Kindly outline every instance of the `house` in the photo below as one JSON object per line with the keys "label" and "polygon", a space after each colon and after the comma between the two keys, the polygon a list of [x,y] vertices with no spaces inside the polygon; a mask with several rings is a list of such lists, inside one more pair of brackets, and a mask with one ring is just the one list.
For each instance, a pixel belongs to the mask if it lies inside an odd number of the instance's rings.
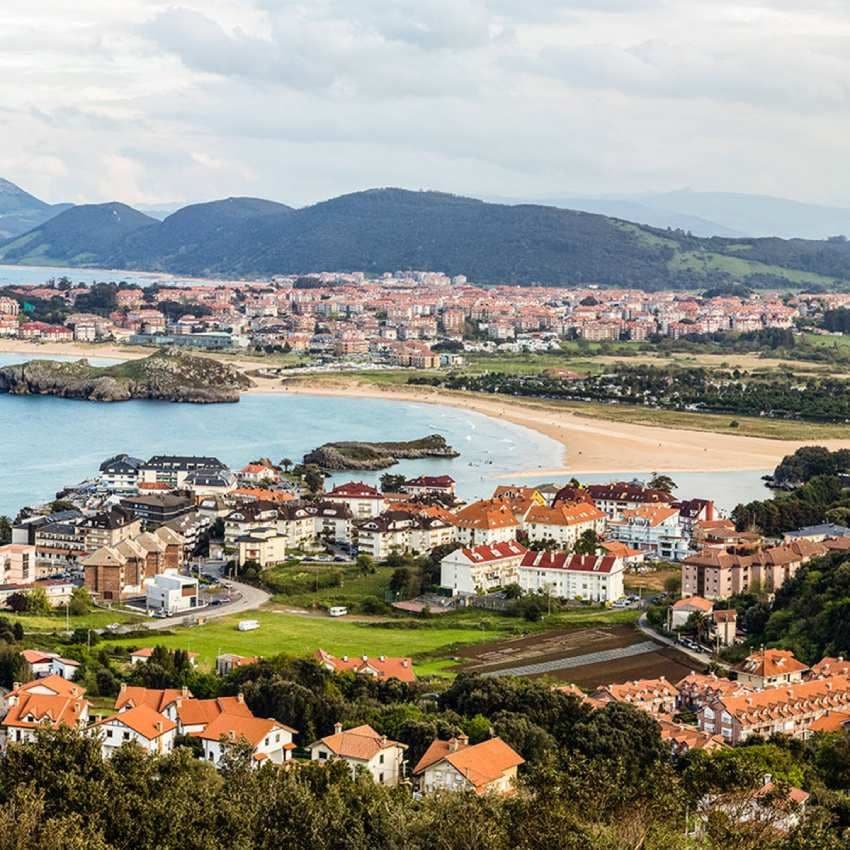
{"label": "house", "polygon": [[657,679],[645,679],[612,684],[599,688],[590,696],[603,703],[612,701],[628,703],[656,717],[661,716],[672,716],[676,714],[679,697],[679,693],[676,687],[662,676]]}
{"label": "house", "polygon": [[804,540],[820,543],[828,539],[832,539],[844,537],[850,537],[850,528],[834,523],[824,523],[817,525],[809,526],[785,533],[783,538],[783,542],[790,543],[800,540]]}
{"label": "house", "polygon": [[455,524],[458,542],[468,547],[505,543],[515,540],[520,524],[509,504],[501,499],[491,499],[474,502],[468,505],[455,514]]}
{"label": "house", "polygon": [[7,713],[0,723],[6,744],[32,741],[38,728],[58,729],[63,728],[84,728],[88,722],[89,704],[85,697],[85,689],[70,682],[61,676],[51,675],[15,687],[6,695]]}
{"label": "house", "polygon": [[0,584],[28,585],[35,581],[37,577],[36,570],[36,549],[34,545],[15,543],[11,543],[0,546]]}
{"label": "house", "polygon": [[496,793],[503,794],[512,791],[516,779],[518,767],[524,763],[524,759],[500,738],[496,737],[471,746],[465,734],[446,741],[434,740],[428,748],[413,770],[413,777],[417,780],[420,792],[425,794],[443,790],[456,791],[471,790],[478,794]]}
{"label": "house", "polygon": [[138,535],[141,531],[141,520],[137,518],[127,509],[121,506],[114,506],[109,509],[83,519],[79,524],[82,547],[87,553],[92,553],[103,547],[114,546],[127,539]]}
{"label": "house", "polygon": [[174,493],[161,493],[155,492],[129,496],[121,498],[121,505],[128,510],[148,527],[159,525],[172,521],[194,510],[195,502],[191,497]]}
{"label": "house", "polygon": [[612,520],[617,520],[621,519],[625,511],[632,511],[644,506],[662,505],[670,505],[675,499],[666,491],[648,488],[638,481],[631,482],[618,482],[607,484],[591,484],[584,488],[589,499]]}
{"label": "house", "polygon": [[712,602],[699,596],[691,596],[677,600],[668,610],[668,629],[672,631],[684,627],[692,615],[696,614],[708,617],[712,614],[714,606]]}
{"label": "house", "polygon": [[281,764],[290,760],[294,749],[293,736],[298,733],[290,727],[275,720],[224,712],[209,722],[203,730],[191,734],[201,740],[203,749],[203,758],[219,768],[229,746],[242,743],[249,746],[252,751],[252,766],[259,767],[262,763]]}
{"label": "house", "polygon": [[216,674],[221,677],[224,677],[234,670],[240,667],[249,666],[255,664],[260,660],[258,656],[247,657],[229,653],[221,654],[216,657]]}
{"label": "house", "polygon": [[324,737],[308,746],[311,760],[322,762],[338,759],[348,762],[353,776],[360,769],[366,770],[377,783],[393,787],[398,785],[404,777],[404,753],[406,745],[390,740],[367,724],[344,731],[340,722],[334,725],[334,734]]}
{"label": "house", "polygon": [[29,676],[36,679],[51,676],[57,676],[70,681],[74,680],[81,665],[79,661],[62,657],[56,653],[30,649],[26,649],[19,652],[26,665]]}
{"label": "house", "polygon": [[250,463],[239,470],[238,475],[240,481],[248,485],[255,485],[265,483],[276,483],[280,478],[280,474],[275,468],[263,463]]}
{"label": "house", "polygon": [[165,755],[172,751],[177,728],[177,724],[145,703],[117,713],[98,722],[91,727],[91,732],[99,738],[104,758],[108,758],[119,748],[128,744],[135,744],[150,754]]}
{"label": "house", "polygon": [[276,528],[279,516],[279,506],[273,503],[264,501],[255,501],[241,504],[224,518],[224,545],[227,552],[236,552],[238,548],[237,539],[254,531],[260,529],[272,527]]}
{"label": "house", "polygon": [[796,659],[792,651],[785,650],[764,648],[753,653],[732,668],[737,674],[737,679],[740,684],[751,689],[763,689],[801,682],[809,669],[806,665]]}
{"label": "house", "polygon": [[731,646],[735,644],[737,635],[737,612],[734,608],[726,610],[716,610],[712,612],[711,619],[710,637],[717,645],[725,647]]}
{"label": "house", "polygon": [[685,536],[691,539],[694,535],[698,524],[712,522],[715,518],[715,510],[714,501],[696,498],[695,499],[674,501],[671,506],[679,511],[679,521]]}
{"label": "house", "polygon": [[119,693],[114,703],[114,709],[120,713],[144,704],[173,721],[176,720],[177,705],[179,701],[190,698],[193,694],[186,688],[149,689],[139,686],[129,686],[122,683]]}
{"label": "house", "polygon": [[359,521],[356,525],[356,538],[358,551],[379,560],[383,560],[394,552],[418,555],[425,554],[438,545],[453,542],[455,535],[455,530],[452,524],[436,516],[427,516],[406,510],[390,509],[375,517]]}
{"label": "house", "polygon": [[602,551],[612,556],[622,560],[626,568],[632,567],[639,568],[645,563],[645,553],[639,550],[629,546],[619,541],[600,541],[599,547]]}
{"label": "house", "polygon": [[172,488],[180,488],[184,486],[186,478],[190,473],[201,470],[209,470],[220,471],[228,468],[215,457],[155,455],[139,467],[139,482],[165,484]]}
{"label": "house", "polygon": [[286,560],[287,537],[279,532],[276,524],[264,527],[256,528],[235,538],[237,563],[240,568],[249,562],[254,562],[263,569]]}
{"label": "house", "polygon": [[100,485],[110,492],[128,494],[137,492],[140,474],[139,470],[143,463],[141,459],[122,453],[109,458],[100,464],[97,480]]}
{"label": "house", "polygon": [[842,676],[834,676],[827,678],[810,680],[737,695],[723,695],[698,710],[698,725],[701,730],[713,734],[720,734],[726,742],[735,745],[755,735],[766,738],[776,733],[798,738],[808,738],[812,733],[811,726],[830,712],[850,712],[850,680]]}
{"label": "house", "polygon": [[580,537],[586,532],[590,531],[601,537],[605,530],[606,515],[594,505],[587,503],[570,504],[558,501],[552,508],[544,505],[533,505],[525,518],[524,526],[529,542],[554,542],[559,548],[566,549],[572,548]]}
{"label": "house", "polygon": [[407,480],[402,487],[402,491],[409,494],[414,497],[437,495],[454,498],[456,481],[450,476],[446,475],[441,476],[421,476]]}
{"label": "house", "polygon": [[[308,516],[312,516],[312,526],[307,526],[305,540],[310,541],[317,538],[328,543],[340,543],[351,544],[353,540],[353,525],[354,515],[350,507],[345,502],[335,502],[322,501],[307,506],[303,506],[299,509],[306,512]],[[292,516],[300,511],[294,508],[284,513],[288,522],[292,522]]]}
{"label": "house", "polygon": [[359,675],[364,675],[383,680],[396,679],[403,682],[413,683],[416,679],[413,669],[412,659],[408,657],[366,656],[349,657],[345,655],[338,658],[320,649],[314,655],[321,666],[332,672],[352,672]]}
{"label": "house", "polygon": [[526,592],[538,592],[564,599],[580,599],[609,604],[621,598],[624,593],[624,564],[613,556],[573,555],[566,552],[537,551],[529,550],[524,554],[517,571],[519,586]]}
{"label": "house", "polygon": [[619,519],[612,519],[608,521],[607,532],[610,537],[645,553],[648,557],[672,561],[677,561],[686,557],[690,550],[689,538],[685,534],[680,523],[678,509],[664,504],[648,504],[622,510]]}
{"label": "house", "polygon": [[710,751],[727,747],[721,736],[709,735],[691,726],[677,723],[658,717],[661,739],[669,744],[674,756],[681,756],[692,750],[703,750]]}
{"label": "house", "polygon": [[198,606],[199,592],[199,586],[197,578],[178,574],[175,570],[169,570],[157,576],[146,586],[146,608],[150,611],[162,612],[170,616],[190,610]]}
{"label": "house", "polygon": [[323,501],[344,504],[349,508],[355,518],[360,519],[378,516],[386,509],[386,501],[384,495],[373,486],[360,482],[350,482],[336,487],[324,494]]}
{"label": "house", "polygon": [[229,493],[234,491],[237,485],[237,478],[229,469],[211,469],[203,468],[188,473],[185,478],[183,488],[191,492],[195,498]]}
{"label": "house", "polygon": [[692,671],[676,683],[676,687],[679,693],[679,708],[690,711],[697,711],[703,706],[711,703],[724,696],[740,695],[749,692],[747,688],[740,683],[724,677],[720,677],[713,673],[705,674]]}
{"label": "house", "polygon": [[441,561],[441,586],[450,589],[453,595],[474,595],[480,592],[486,592],[512,584],[519,583],[518,568],[528,549],[515,540],[500,542],[460,548],[446,555]]}
{"label": "house", "polygon": [[223,714],[235,716],[253,717],[253,714],[245,703],[241,693],[236,696],[228,696],[209,699],[179,698],[176,703],[176,714],[178,730],[178,734],[183,735],[196,733],[204,731],[210,723]]}

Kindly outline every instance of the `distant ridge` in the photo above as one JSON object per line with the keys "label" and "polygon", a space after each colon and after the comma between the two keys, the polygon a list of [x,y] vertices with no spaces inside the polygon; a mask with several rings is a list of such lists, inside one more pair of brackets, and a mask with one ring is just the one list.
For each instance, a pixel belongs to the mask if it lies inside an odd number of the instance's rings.
{"label": "distant ridge", "polygon": [[315,271],[360,271],[377,274],[402,269],[435,270],[485,283],[593,284],[651,289],[690,288],[738,280],[752,286],[832,286],[837,282],[850,282],[850,244],[845,240],[820,241],[740,238],[700,238],[685,232],[649,227],[607,216],[537,204],[502,205],[440,192],[382,188],[348,194],[300,209],[256,198],[232,198],[186,207],[159,221],[119,203],[78,206],[19,236],[0,243],[0,263],[79,265],[173,272],[186,275],[259,277],[277,274],[304,274]]}
{"label": "distant ridge", "polygon": [[15,184],[0,177],[0,239],[5,239],[18,235],[38,226],[62,212],[70,208],[70,204],[50,205],[28,193]]}

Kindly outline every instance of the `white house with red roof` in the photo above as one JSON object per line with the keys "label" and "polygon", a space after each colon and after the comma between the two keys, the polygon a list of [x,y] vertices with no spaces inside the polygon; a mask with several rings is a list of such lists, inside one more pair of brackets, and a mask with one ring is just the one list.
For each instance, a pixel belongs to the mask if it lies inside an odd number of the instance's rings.
{"label": "white house with red roof", "polygon": [[414,496],[440,495],[449,496],[455,496],[455,481],[451,476],[445,475],[440,476],[421,476],[407,480],[401,489],[404,492]]}
{"label": "white house with red roof", "polygon": [[150,754],[165,755],[172,751],[177,728],[177,724],[147,704],[142,703],[134,707],[114,714],[91,726],[91,733],[99,738],[104,758],[110,757],[118,749],[127,744],[135,744]]}
{"label": "white house with red roof", "polygon": [[457,549],[444,557],[441,562],[441,586],[450,589],[453,595],[474,595],[480,592],[487,592],[519,582],[518,567],[529,551],[526,547],[515,540],[505,541]]}
{"label": "white house with red roof", "polygon": [[526,516],[524,525],[530,542],[552,542],[564,548],[571,548],[585,532],[592,531],[601,537],[605,530],[606,516],[597,506],[584,502],[571,504],[559,502],[552,507],[541,505],[533,505]]}
{"label": "white house with red roof", "polygon": [[33,740],[38,729],[83,728],[87,724],[89,715],[89,704],[85,697],[85,689],[68,681],[60,676],[52,675],[23,684],[19,684],[6,695],[7,714],[0,723],[6,744]]}
{"label": "white house with red roof", "polygon": [[343,731],[342,723],[335,723],[334,734],[324,737],[308,746],[311,760],[323,762],[339,759],[348,762],[353,776],[359,768],[367,771],[377,783],[393,787],[398,785],[404,777],[404,755],[406,745],[390,740],[367,724]]}
{"label": "white house with red roof", "polygon": [[607,527],[608,535],[612,538],[642,551],[649,557],[675,561],[682,560],[690,554],[690,540],[681,526],[679,509],[666,504],[646,504],[635,508],[623,510],[619,519],[609,520]]}
{"label": "white house with red roof", "polygon": [[220,714],[228,714],[234,716],[253,717],[254,715],[244,701],[244,696],[240,693],[236,696],[227,696],[209,699],[179,698],[176,703],[176,716],[179,734],[183,735],[203,732]]}
{"label": "white house with red roof", "polygon": [[524,763],[524,759],[500,738],[493,738],[471,746],[466,735],[460,735],[448,741],[434,740],[414,768],[413,773],[421,793],[429,793],[446,790],[453,791],[474,791],[478,794],[492,793],[503,794],[512,791],[516,779],[518,767]]}
{"label": "white house with red roof", "polygon": [[281,764],[290,760],[294,749],[293,736],[297,734],[296,730],[275,720],[224,712],[220,714],[201,731],[192,734],[201,740],[203,749],[203,758],[219,768],[228,748],[239,744],[248,745],[252,750],[252,764],[257,767],[264,763]]}
{"label": "white house with red roof", "polygon": [[70,680],[75,679],[81,663],[75,660],[62,657],[57,653],[31,649],[24,649],[20,653],[32,678],[41,678],[54,675]]}
{"label": "white house with red roof", "polygon": [[610,555],[577,555],[564,552],[544,551],[540,552],[528,550],[518,567],[518,583],[525,592],[541,592],[563,599],[575,599],[588,600],[599,603],[612,603],[624,596],[624,565],[622,560]]}
{"label": "white house with red roof", "polygon": [[457,530],[457,540],[466,546],[473,547],[481,545],[501,543],[515,540],[517,532],[520,528],[520,523],[510,503],[506,499],[495,498],[471,503],[456,513],[454,523]]}
{"label": "white house with red roof", "polygon": [[245,484],[252,485],[263,483],[272,483],[278,481],[280,477],[278,471],[274,468],[262,463],[249,463],[237,472],[239,480]]}
{"label": "white house with red roof", "polygon": [[355,518],[367,518],[379,516],[387,508],[387,503],[383,494],[374,486],[361,482],[348,482],[334,488],[323,496],[323,500],[347,505]]}

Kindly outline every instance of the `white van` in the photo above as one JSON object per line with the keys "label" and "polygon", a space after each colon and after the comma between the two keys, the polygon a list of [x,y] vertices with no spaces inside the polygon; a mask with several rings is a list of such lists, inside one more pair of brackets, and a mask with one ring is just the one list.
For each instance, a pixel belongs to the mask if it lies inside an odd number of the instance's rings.
{"label": "white van", "polygon": [[347,615],[348,611],[347,607],[343,606],[333,606],[328,609],[329,616],[334,617],[339,617]]}
{"label": "white van", "polygon": [[257,620],[243,620],[238,622],[237,629],[240,631],[249,631],[258,629],[261,626]]}

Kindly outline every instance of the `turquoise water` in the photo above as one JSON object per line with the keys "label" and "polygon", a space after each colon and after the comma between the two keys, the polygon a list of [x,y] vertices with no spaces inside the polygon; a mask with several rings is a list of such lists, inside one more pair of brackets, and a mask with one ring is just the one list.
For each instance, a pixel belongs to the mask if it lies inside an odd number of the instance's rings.
{"label": "turquoise water", "polygon": [[[23,505],[51,498],[58,489],[94,475],[100,462],[114,453],[125,452],[143,457],[158,453],[215,455],[236,469],[258,456],[297,461],[309,450],[331,440],[405,440],[439,432],[462,454],[460,458],[400,462],[392,471],[407,475],[450,474],[458,483],[458,493],[467,499],[489,496],[497,483],[511,483],[513,472],[562,467],[561,445],[545,436],[515,425],[456,408],[377,399],[271,395],[245,395],[238,404],[205,406],[140,401],[104,404],[45,397],[0,396],[0,514],[14,514]],[[677,495],[684,498],[701,497],[714,499],[720,509],[730,511],[737,503],[770,496],[760,479],[761,471],[670,473],[679,486]],[[651,471],[639,473],[581,475],[585,483],[649,478]],[[381,473],[336,474],[335,481],[355,479],[377,483]],[[0,366],[31,359],[33,355],[0,353]],[[107,365],[117,361],[91,357],[93,365]],[[571,476],[565,475],[546,479],[564,484]],[[519,484],[543,483],[524,477]]]}

